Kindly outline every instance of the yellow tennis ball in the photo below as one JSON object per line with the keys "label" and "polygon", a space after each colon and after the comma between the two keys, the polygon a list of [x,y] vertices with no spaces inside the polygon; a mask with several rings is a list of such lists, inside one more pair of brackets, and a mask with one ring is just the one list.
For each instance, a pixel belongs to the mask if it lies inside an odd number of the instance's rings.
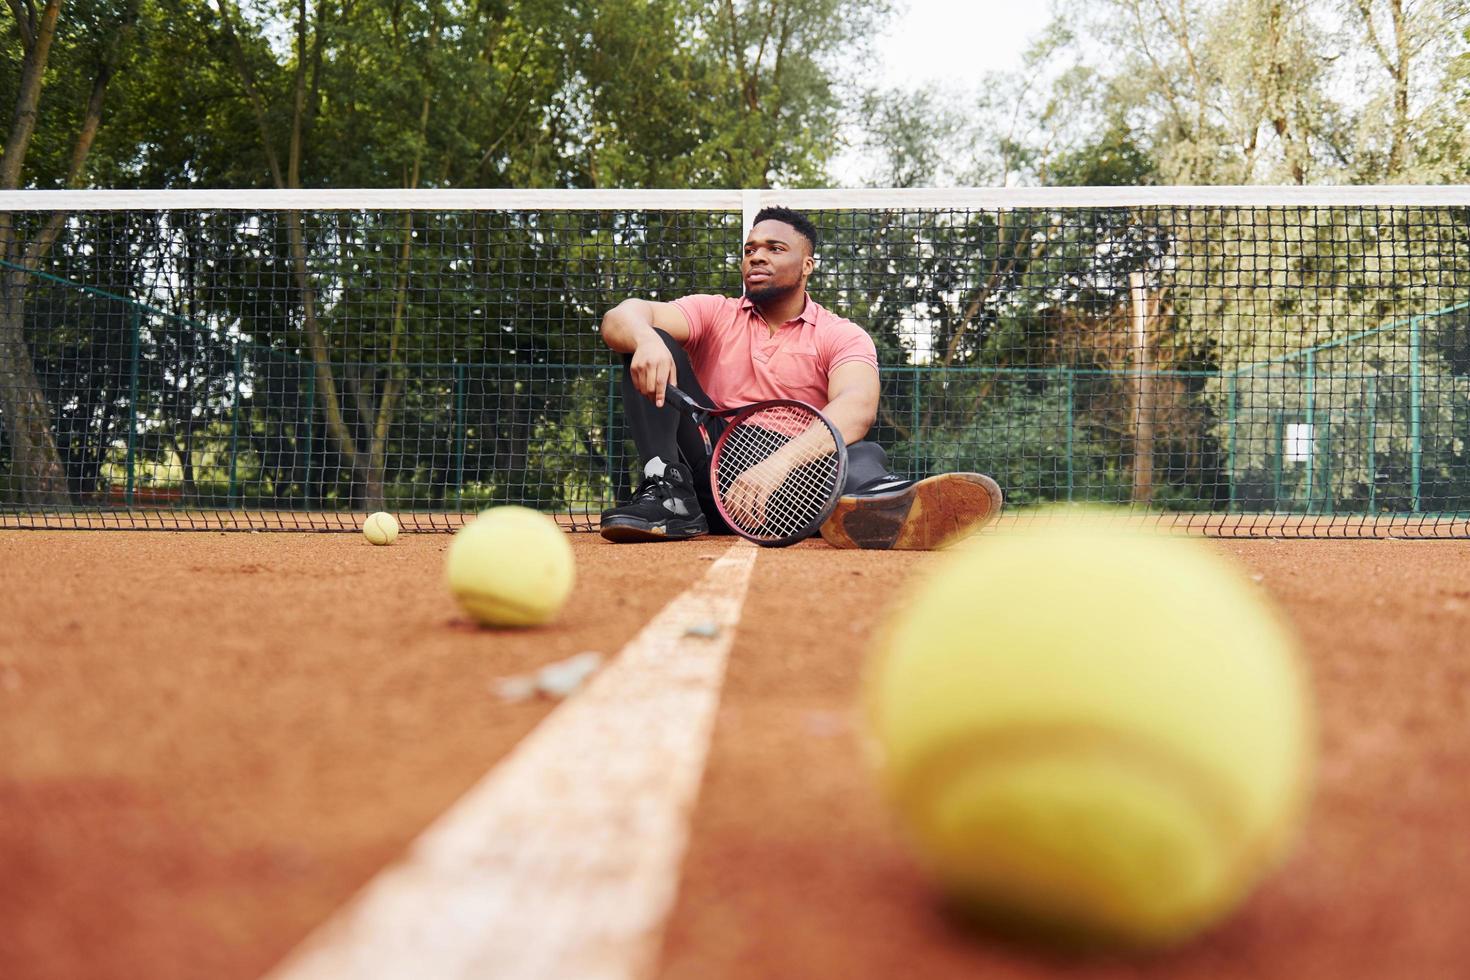
{"label": "yellow tennis ball", "polygon": [[947,560],[886,623],[869,666],[865,693],[878,776],[921,863],[960,908],[1006,930],[1071,944],[1152,947],[1180,942],[1228,913],[1288,849],[1308,795],[1315,742],[1306,681],[1292,637],[1249,579],[1203,542],[1123,529],[1094,520],[996,536]]}
{"label": "yellow tennis ball", "polygon": [[525,507],[507,506],[487,510],[457,532],[448,550],[446,565],[447,585],[465,611],[481,623],[493,626],[528,626],[546,622],[558,612],[570,594],[574,580],[574,558],[567,534],[550,517]]}
{"label": "yellow tennis ball", "polygon": [[363,534],[372,545],[390,545],[395,541],[399,531],[399,524],[391,514],[384,512],[377,512],[370,515],[363,524]]}

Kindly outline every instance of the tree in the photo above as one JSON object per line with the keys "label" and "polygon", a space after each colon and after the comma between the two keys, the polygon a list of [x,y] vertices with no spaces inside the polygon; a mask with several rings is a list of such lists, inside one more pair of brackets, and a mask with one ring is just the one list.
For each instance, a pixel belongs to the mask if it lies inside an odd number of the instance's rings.
{"label": "tree", "polygon": [[[11,0],[12,25],[11,50],[18,44],[20,55],[12,122],[0,162],[0,189],[13,190],[26,185],[78,187],[84,182],[88,159],[100,126],[108,88],[125,55],[138,12],[136,2],[81,4],[63,21],[61,0],[48,0],[40,11],[31,0]],[[34,220],[10,212],[0,212],[0,379],[0,405],[11,447],[11,465],[25,502],[35,506],[60,505],[68,501],[66,473],[52,426],[52,410],[42,382],[36,372],[25,334],[26,295],[34,273],[55,242],[68,216],[59,211]],[[57,115],[75,123],[69,153],[63,165],[54,145],[35,139],[45,86],[55,46],[63,79],[57,94],[87,92],[78,112],[78,104],[63,105]],[[27,158],[35,142],[42,142],[41,168],[27,180]],[[54,127],[45,135],[53,140],[62,127]]]}
{"label": "tree", "polygon": [[1095,140],[1065,150],[1050,161],[1044,176],[1047,183],[1062,186],[1141,186],[1158,182],[1158,165],[1151,155],[1126,128],[1119,119],[1110,128],[1098,134]]}
{"label": "tree", "polygon": [[1470,8],[1460,0],[1343,0],[1341,10],[1350,48],[1361,51],[1357,72],[1368,98],[1359,113],[1353,135],[1359,147],[1354,177],[1365,180],[1439,180],[1457,172],[1442,165],[1449,162],[1434,152],[1450,126],[1463,133],[1470,116],[1452,97],[1453,61],[1466,50],[1466,32],[1470,27]]}
{"label": "tree", "polygon": [[887,0],[783,0],[704,0],[695,6],[695,23],[706,41],[697,54],[710,100],[700,110],[701,138],[696,156],[700,169],[723,178],[726,186],[765,187],[778,183],[810,183],[820,180],[838,144],[837,121],[846,96],[836,86],[840,64],[862,63],[869,39],[890,13]]}
{"label": "tree", "polygon": [[[1088,179],[1084,173],[1058,174],[1057,162],[1068,158],[1068,170],[1091,148],[1125,141],[1151,162],[1150,180],[1178,184],[1433,181],[1461,179],[1470,128],[1470,101],[1465,97],[1470,31],[1470,3],[1452,0],[1061,0],[1053,23],[1029,46],[1020,69],[992,77],[975,93],[948,92],[938,99],[945,114],[970,120],[960,131],[923,124],[898,130],[883,108],[921,99],[920,93],[882,93],[870,98],[863,139],[910,161],[939,156],[951,164],[932,173],[940,183],[1069,183]],[[873,174],[901,173],[880,153]],[[1083,170],[1109,183],[1127,174]],[[924,93],[925,106],[936,103],[934,93]]]}
{"label": "tree", "polygon": [[1073,25],[1050,55],[1090,67],[1112,110],[1101,123],[1112,128],[1119,122],[1157,162],[1165,183],[1290,183],[1443,179],[1449,172],[1435,162],[1433,133],[1465,128],[1466,115],[1455,106],[1448,80],[1456,53],[1465,51],[1470,9],[1460,0],[1230,0],[1222,4],[1193,0],[1069,0],[1058,17]]}
{"label": "tree", "polygon": [[860,115],[864,122],[858,149],[869,161],[869,184],[885,187],[922,187],[956,182],[962,171],[953,170],[957,159],[964,159],[965,151],[958,144],[969,135],[962,113],[950,94],[931,86],[915,90],[872,90],[863,94],[860,103]]}
{"label": "tree", "polygon": [[[1255,181],[1301,183],[1323,176],[1318,158],[1334,138],[1334,119],[1323,103],[1322,90],[1334,57],[1333,46],[1312,14],[1310,0],[1231,0],[1223,4],[1192,0],[1073,0],[1062,14],[1079,26],[1076,35],[1094,40],[1108,61],[1094,65],[1117,119],[1142,136],[1166,183],[1247,183]],[[1091,59],[1085,48],[1076,54]]]}

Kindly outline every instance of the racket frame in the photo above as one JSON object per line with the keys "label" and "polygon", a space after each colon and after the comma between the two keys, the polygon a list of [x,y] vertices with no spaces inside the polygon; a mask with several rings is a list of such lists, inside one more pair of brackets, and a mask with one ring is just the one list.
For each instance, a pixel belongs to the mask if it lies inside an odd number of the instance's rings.
{"label": "racket frame", "polygon": [[[847,465],[847,448],[839,430],[822,411],[804,401],[784,398],[767,400],[729,409],[717,409],[703,405],[675,386],[666,386],[666,401],[690,416],[696,423],[709,460],[709,477],[712,497],[722,519],[738,535],[765,547],[785,547],[810,536],[818,530],[835,508],[844,488]],[[780,406],[790,406],[812,415],[815,420],[826,426],[837,449],[836,475],[830,495],[813,518],[792,532],[779,538],[764,537],[745,531],[726,510],[717,489],[716,468],[724,446],[729,438],[749,416]],[[705,422],[711,417],[719,417],[728,423],[712,445]]]}

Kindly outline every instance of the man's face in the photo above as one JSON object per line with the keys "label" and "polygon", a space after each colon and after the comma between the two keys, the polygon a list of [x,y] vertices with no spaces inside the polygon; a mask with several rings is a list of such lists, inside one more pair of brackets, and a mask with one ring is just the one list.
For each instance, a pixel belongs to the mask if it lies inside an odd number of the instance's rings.
{"label": "man's face", "polygon": [[742,271],[746,294],[756,303],[764,303],[804,289],[806,279],[814,267],[808,240],[784,221],[766,220],[753,226],[744,245]]}

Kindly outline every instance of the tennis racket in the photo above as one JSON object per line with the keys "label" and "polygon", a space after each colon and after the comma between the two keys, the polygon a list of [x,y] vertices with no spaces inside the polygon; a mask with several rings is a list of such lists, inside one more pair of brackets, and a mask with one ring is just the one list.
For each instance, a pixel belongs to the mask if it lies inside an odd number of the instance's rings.
{"label": "tennis racket", "polygon": [[[710,460],[710,482],[714,503],[724,520],[737,534],[764,546],[782,547],[796,542],[815,532],[832,512],[842,492],[847,462],[846,445],[836,427],[816,408],[799,400],[783,399],[764,401],[733,409],[717,409],[702,405],[671,384],[666,390],[668,402],[695,420]],[[706,423],[713,416],[727,422],[712,447]]]}

